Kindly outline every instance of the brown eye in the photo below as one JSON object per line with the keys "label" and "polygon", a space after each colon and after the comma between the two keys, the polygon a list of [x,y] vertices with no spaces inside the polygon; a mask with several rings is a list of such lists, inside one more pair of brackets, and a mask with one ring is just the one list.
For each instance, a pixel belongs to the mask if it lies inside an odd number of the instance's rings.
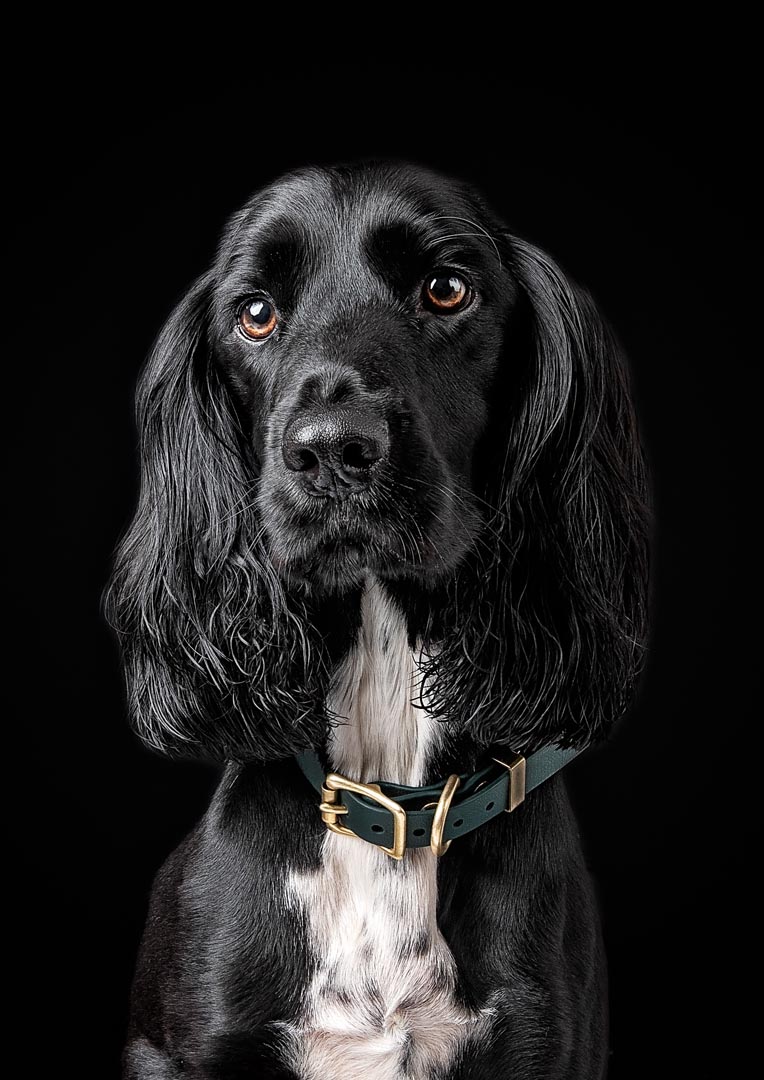
{"label": "brown eye", "polygon": [[433,276],[425,282],[423,296],[425,303],[433,310],[443,313],[456,311],[465,305],[470,297],[470,289],[468,285],[460,276],[453,272],[443,272]]}
{"label": "brown eye", "polygon": [[274,304],[267,297],[259,296],[246,301],[239,311],[238,322],[243,332],[252,339],[263,339],[269,336],[276,328],[278,320]]}

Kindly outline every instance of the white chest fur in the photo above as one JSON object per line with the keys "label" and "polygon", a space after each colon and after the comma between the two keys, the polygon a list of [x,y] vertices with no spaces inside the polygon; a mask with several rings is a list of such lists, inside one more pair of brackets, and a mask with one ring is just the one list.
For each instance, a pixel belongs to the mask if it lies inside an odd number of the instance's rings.
{"label": "white chest fur", "polygon": [[[320,870],[306,874],[292,874],[287,882],[287,899],[304,910],[318,964],[306,994],[301,1022],[291,1027],[291,1065],[304,1080],[325,1080],[328,1076],[350,1080],[424,1080],[456,1057],[460,1044],[488,1020],[487,1014],[467,1011],[454,999],[455,963],[436,923],[437,860],[428,848],[409,850],[401,862],[394,862],[379,849],[360,840],[326,832]],[[362,600],[363,624],[357,645],[336,676],[331,707],[348,721],[334,729],[329,751],[334,769],[362,782],[381,778],[410,785],[421,784],[427,757],[439,735],[439,725],[423,710],[412,707],[416,662],[408,643],[405,622],[378,584],[370,582]]]}

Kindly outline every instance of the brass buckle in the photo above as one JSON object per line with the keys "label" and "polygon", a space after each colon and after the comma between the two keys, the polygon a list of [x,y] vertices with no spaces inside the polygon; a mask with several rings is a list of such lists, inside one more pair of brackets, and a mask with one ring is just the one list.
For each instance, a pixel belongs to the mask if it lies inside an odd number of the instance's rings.
{"label": "brass buckle", "polygon": [[378,844],[382,851],[397,860],[403,859],[406,849],[406,811],[392,799],[383,794],[378,784],[365,784],[354,781],[336,773],[330,773],[326,776],[322,789],[323,802],[319,806],[323,821],[329,830],[337,834],[363,839],[350,829],[338,823],[337,816],[348,812],[346,807],[339,802],[338,790],[343,789],[366,797],[379,804],[392,813],[394,831],[393,846],[389,848]]}
{"label": "brass buckle", "polygon": [[443,841],[443,834],[447,816],[454,794],[460,783],[460,779],[457,774],[453,774],[448,777],[437,803],[427,803],[422,809],[435,808],[431,829],[430,848],[437,857],[441,856],[450,848],[451,840]]}
{"label": "brass buckle", "polygon": [[515,754],[506,754],[507,760],[503,760],[495,757],[491,759],[501,765],[509,771],[508,801],[504,812],[512,813],[524,800],[525,796],[526,772],[526,761],[523,756]]}

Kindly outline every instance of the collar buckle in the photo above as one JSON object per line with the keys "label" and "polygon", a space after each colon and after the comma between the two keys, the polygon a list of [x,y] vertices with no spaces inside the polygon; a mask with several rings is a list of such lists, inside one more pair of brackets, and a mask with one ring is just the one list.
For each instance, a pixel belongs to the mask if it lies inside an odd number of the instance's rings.
{"label": "collar buckle", "polygon": [[396,860],[402,860],[406,850],[406,811],[394,800],[383,794],[378,784],[365,784],[354,781],[337,773],[328,773],[322,785],[322,802],[320,806],[323,821],[329,830],[337,834],[359,838],[352,830],[340,824],[337,819],[338,815],[347,814],[347,808],[339,802],[338,790],[342,789],[367,798],[390,811],[393,816],[393,847],[386,847],[379,845],[381,850]]}

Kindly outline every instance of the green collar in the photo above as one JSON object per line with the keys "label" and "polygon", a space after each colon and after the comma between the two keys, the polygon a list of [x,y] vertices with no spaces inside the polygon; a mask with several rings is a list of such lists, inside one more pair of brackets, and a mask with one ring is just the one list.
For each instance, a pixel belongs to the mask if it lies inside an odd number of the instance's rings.
{"label": "green collar", "polygon": [[322,819],[330,830],[339,834],[358,837],[378,846],[393,858],[401,859],[408,848],[429,846],[436,855],[443,855],[452,839],[470,833],[502,812],[512,812],[523,800],[526,794],[551,777],[577,756],[580,750],[547,747],[525,758],[508,752],[472,774],[453,774],[445,780],[425,787],[412,787],[384,781],[362,784],[336,773],[326,774],[317,753],[309,749],[295,756],[300,768],[321,797]]}

